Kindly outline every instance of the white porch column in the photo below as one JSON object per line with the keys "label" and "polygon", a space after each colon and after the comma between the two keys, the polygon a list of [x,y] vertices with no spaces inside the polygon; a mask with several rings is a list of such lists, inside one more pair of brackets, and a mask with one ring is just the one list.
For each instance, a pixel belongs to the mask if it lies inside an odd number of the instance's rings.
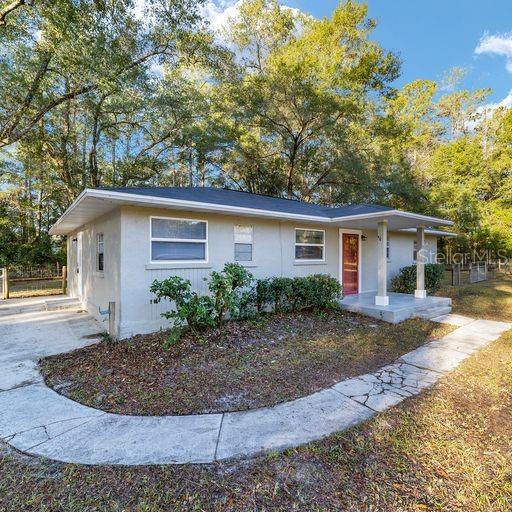
{"label": "white porch column", "polygon": [[387,294],[387,257],[386,253],[387,245],[387,220],[378,222],[378,244],[377,248],[378,268],[378,292],[375,298],[375,304],[381,306],[385,306],[389,304],[389,298]]}
{"label": "white porch column", "polygon": [[425,289],[425,279],[424,270],[426,259],[424,252],[425,242],[425,227],[417,227],[417,236],[416,240],[417,248],[417,281],[415,293],[415,298],[421,299],[426,297],[427,293]]}

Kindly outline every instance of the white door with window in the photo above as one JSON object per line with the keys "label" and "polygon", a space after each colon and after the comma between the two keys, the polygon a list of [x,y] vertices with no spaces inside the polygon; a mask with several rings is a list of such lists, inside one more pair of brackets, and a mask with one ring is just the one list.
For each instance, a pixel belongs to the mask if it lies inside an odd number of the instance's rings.
{"label": "white door with window", "polygon": [[82,274],[83,276],[82,267],[82,233],[78,233],[76,239],[76,270],[75,268],[76,276],[76,294],[78,298],[82,299]]}

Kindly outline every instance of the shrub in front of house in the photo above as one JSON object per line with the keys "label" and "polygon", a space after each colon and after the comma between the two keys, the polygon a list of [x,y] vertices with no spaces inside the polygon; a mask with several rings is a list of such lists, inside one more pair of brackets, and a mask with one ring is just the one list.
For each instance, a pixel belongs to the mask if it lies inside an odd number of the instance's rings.
{"label": "shrub in front of house", "polygon": [[322,274],[309,275],[311,276],[290,278],[282,277],[276,277],[257,281],[254,296],[256,307],[258,313],[269,309],[278,312],[296,311],[304,309],[313,309],[317,311],[334,307],[341,296],[341,286],[338,280],[328,275]]}
{"label": "shrub in front of house", "polygon": [[[391,280],[391,291],[401,293],[413,294],[416,288],[417,269],[416,265],[412,265],[401,268],[398,274]],[[434,293],[440,289],[444,275],[445,269],[443,264],[426,263],[425,266],[425,287],[428,293]]]}
{"label": "shrub in front of house", "polygon": [[213,271],[208,280],[209,295],[200,295],[191,289],[191,282],[174,275],[162,281],[153,281],[150,290],[156,297],[155,302],[165,299],[175,303],[175,309],[161,314],[172,322],[169,344],[176,342],[180,337],[186,325],[193,332],[221,326],[227,316],[232,319],[254,316],[266,311],[289,312],[310,309],[318,311],[336,306],[341,294],[341,286],[337,279],[323,274],[292,278],[279,277],[257,280],[255,284],[252,274],[239,264],[227,263],[221,272]]}
{"label": "shrub in front of house", "polygon": [[191,282],[178,276],[172,276],[162,281],[155,280],[149,290],[156,295],[154,302],[159,303],[163,298],[175,303],[175,309],[162,313],[162,316],[171,321],[171,332],[169,338],[169,344],[176,342],[180,337],[185,326],[194,332],[220,326],[227,312],[235,319],[239,314],[240,306],[243,288],[249,286],[254,280],[253,276],[242,266],[235,264],[226,264],[221,272],[212,271],[208,284],[210,295],[200,295],[191,289]]}
{"label": "shrub in front of house", "polygon": [[239,317],[242,300],[243,290],[247,289],[254,281],[253,275],[244,267],[235,263],[227,263],[221,272],[212,271],[208,284],[208,287],[212,295],[214,302],[215,322],[216,326],[220,326],[228,312],[232,319]]}

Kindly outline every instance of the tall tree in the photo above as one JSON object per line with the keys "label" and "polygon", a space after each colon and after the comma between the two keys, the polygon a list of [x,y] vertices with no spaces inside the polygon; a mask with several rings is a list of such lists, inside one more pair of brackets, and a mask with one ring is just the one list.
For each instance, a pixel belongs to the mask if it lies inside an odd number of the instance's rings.
{"label": "tall tree", "polygon": [[[228,136],[232,141],[230,150],[223,155],[223,168],[231,170],[226,182],[232,182],[243,188],[273,193],[282,192],[287,196],[309,200],[327,200],[331,195],[329,191],[339,186],[349,190],[354,186],[366,191],[368,176],[361,176],[365,173],[364,158],[357,150],[357,143],[368,144],[361,126],[371,126],[371,119],[378,115],[379,97],[391,94],[390,82],[397,76],[399,65],[397,58],[384,50],[369,37],[375,23],[366,17],[367,6],[351,2],[342,2],[330,19],[315,20],[295,13],[271,0],[247,0],[241,4],[241,18],[233,24],[229,34],[241,62],[235,73],[225,79],[216,93],[227,119]],[[341,201],[350,199],[349,193],[336,199]],[[265,176],[263,185],[259,176]]]}

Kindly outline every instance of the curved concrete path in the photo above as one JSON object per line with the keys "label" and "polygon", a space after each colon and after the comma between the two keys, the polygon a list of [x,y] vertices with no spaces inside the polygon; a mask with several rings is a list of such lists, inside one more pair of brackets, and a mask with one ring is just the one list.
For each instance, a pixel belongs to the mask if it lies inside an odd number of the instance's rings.
{"label": "curved concrete path", "polygon": [[68,351],[94,342],[101,326],[87,314],[74,311],[34,311],[12,310],[0,304],[0,437],[15,448],[29,454],[66,462],[96,465],[103,464],[137,465],[158,464],[206,463],[230,458],[251,456],[262,452],[296,446],[343,430],[364,420],[433,384],[445,373],[453,369],[462,361],[510,328],[511,324],[448,315],[438,320],[460,325],[454,332],[404,355],[394,363],[371,373],[340,382],[329,388],[297,400],[271,407],[241,412],[184,416],[144,417],[111,414],[81,405],[62,396],[45,386],[37,369],[37,359],[43,356]]}

